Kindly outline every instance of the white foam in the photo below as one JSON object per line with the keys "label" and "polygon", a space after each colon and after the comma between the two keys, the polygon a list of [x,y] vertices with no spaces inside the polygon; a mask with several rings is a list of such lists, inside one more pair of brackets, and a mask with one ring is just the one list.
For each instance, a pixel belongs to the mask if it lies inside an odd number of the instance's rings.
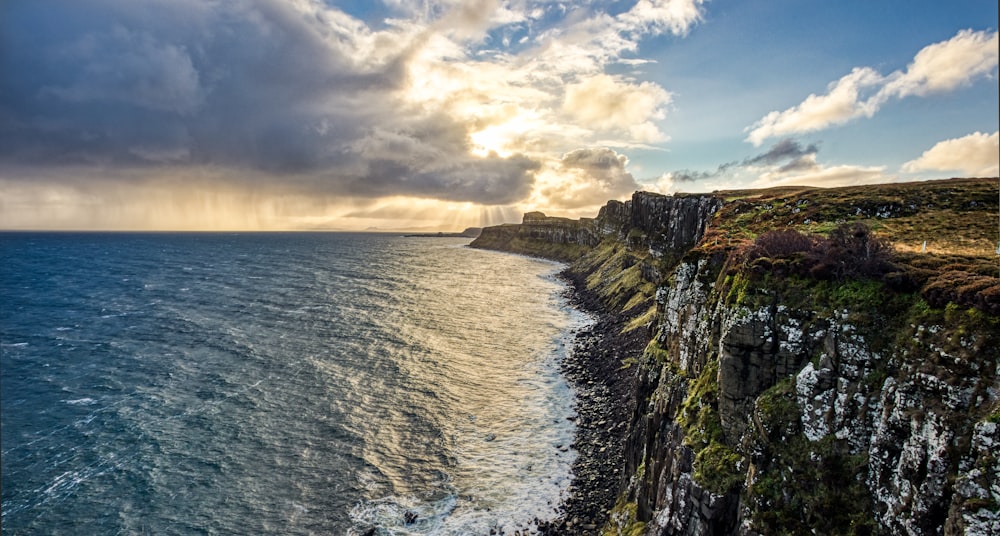
{"label": "white foam", "polygon": [[[359,530],[374,526],[378,527],[392,535],[432,535],[469,534],[470,531],[455,531],[448,529],[448,521],[458,504],[458,498],[453,494],[449,494],[437,500],[423,501],[411,496],[390,496],[360,503],[351,509],[350,514],[352,521],[359,526]],[[407,516],[415,516],[409,523]]]}

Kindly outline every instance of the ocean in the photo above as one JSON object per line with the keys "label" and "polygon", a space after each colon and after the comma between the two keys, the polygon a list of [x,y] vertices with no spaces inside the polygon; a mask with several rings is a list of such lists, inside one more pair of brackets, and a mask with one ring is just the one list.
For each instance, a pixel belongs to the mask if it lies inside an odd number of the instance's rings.
{"label": "ocean", "polygon": [[2,534],[312,534],[461,535],[530,529],[534,519],[552,520],[572,478],[574,394],[558,367],[571,348],[572,334],[591,320],[569,306],[557,263],[465,247],[468,238],[409,238],[386,234],[305,233],[1,233],[0,238],[0,370]]}

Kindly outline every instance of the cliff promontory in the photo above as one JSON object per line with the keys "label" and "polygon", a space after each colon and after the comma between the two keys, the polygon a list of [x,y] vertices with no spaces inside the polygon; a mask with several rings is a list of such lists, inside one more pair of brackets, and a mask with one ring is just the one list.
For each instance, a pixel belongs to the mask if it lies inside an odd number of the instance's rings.
{"label": "cliff promontory", "polygon": [[678,196],[637,193],[627,202],[610,201],[595,218],[575,221],[529,213],[521,224],[487,228],[471,245],[571,261],[568,271],[610,312],[621,318],[620,331],[641,335],[646,347],[628,355],[614,354],[615,368],[627,374],[630,400],[622,422],[608,425],[620,437],[616,487],[593,524],[564,525],[549,532],[645,535],[692,534],[1000,534],[1000,266],[997,259],[998,181],[991,178],[839,188],[786,188]]}

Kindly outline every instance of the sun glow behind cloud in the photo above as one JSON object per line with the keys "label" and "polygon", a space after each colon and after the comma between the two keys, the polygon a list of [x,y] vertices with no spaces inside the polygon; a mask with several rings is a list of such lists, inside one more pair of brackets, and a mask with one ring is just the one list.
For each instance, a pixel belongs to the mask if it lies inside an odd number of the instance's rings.
{"label": "sun glow behind cloud", "polygon": [[[634,189],[673,191],[801,181],[821,185],[896,179],[890,166],[823,161],[815,148],[796,155],[792,137],[875,116],[888,102],[943,94],[995,76],[997,32],[966,30],[917,51],[908,66],[885,76],[873,67],[859,67],[794,106],[767,114],[741,135],[738,127],[728,136],[773,147],[708,171],[671,171],[634,165],[636,152],[671,154],[673,109],[686,97],[671,90],[669,77],[651,75],[673,68],[646,57],[648,42],[660,47],[682,42],[714,22],[702,0],[642,0],[572,3],[537,0],[396,0],[364,4],[271,0],[208,4],[160,0],[96,0],[91,4],[53,0],[60,17],[34,2],[14,0],[0,14],[0,184],[0,228],[201,229],[389,228],[454,229],[516,220],[528,209],[569,216],[592,216],[607,199],[628,197]],[[902,174],[944,169],[943,150],[960,146],[974,162],[989,158],[990,146],[970,139],[914,149]]]}
{"label": "sun glow behind cloud", "polygon": [[[66,35],[49,43],[14,31],[19,51],[42,50],[40,57],[18,51],[10,63],[42,61],[65,69],[58,78],[45,69],[32,72],[5,111],[16,119],[0,135],[7,143],[0,160],[5,191],[3,227],[169,228],[277,228],[307,226],[370,227],[392,220],[417,225],[436,212],[439,225],[477,224],[529,208],[578,209],[580,195],[603,181],[582,169],[568,170],[560,165],[561,155],[610,137],[621,146],[664,140],[655,122],[662,120],[670,95],[656,84],[603,74],[606,67],[648,35],[687,32],[699,18],[700,0],[641,1],[615,17],[595,6],[571,6],[546,2],[430,1],[421,4],[385,3],[395,16],[373,27],[340,9],[316,1],[280,2],[274,0],[199,6],[156,0],[139,6],[123,0],[103,0],[84,17],[74,18],[75,4],[65,3]],[[46,15],[26,3],[7,13],[27,25]],[[357,218],[358,209],[379,203],[381,218]],[[481,210],[455,210],[456,204],[500,208]],[[102,106],[107,117],[98,122],[91,114]],[[191,32],[170,24],[187,18]]]}

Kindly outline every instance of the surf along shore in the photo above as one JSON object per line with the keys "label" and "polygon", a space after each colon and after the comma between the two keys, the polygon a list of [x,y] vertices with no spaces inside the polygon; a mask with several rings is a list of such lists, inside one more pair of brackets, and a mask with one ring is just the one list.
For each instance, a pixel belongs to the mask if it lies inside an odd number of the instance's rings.
{"label": "surf along shore", "polygon": [[553,521],[538,523],[539,534],[556,535],[596,535],[608,519],[623,478],[625,441],[629,416],[633,413],[635,368],[623,367],[623,361],[630,356],[640,355],[649,338],[647,330],[637,329],[622,333],[628,318],[623,315],[610,312],[593,290],[589,290],[584,276],[567,268],[559,276],[569,284],[568,296],[573,306],[593,316],[596,321],[577,333],[571,350],[561,365],[562,371],[577,392],[577,405],[575,441],[573,447],[579,453],[572,470],[573,476],[568,495],[559,509],[560,516]]}

